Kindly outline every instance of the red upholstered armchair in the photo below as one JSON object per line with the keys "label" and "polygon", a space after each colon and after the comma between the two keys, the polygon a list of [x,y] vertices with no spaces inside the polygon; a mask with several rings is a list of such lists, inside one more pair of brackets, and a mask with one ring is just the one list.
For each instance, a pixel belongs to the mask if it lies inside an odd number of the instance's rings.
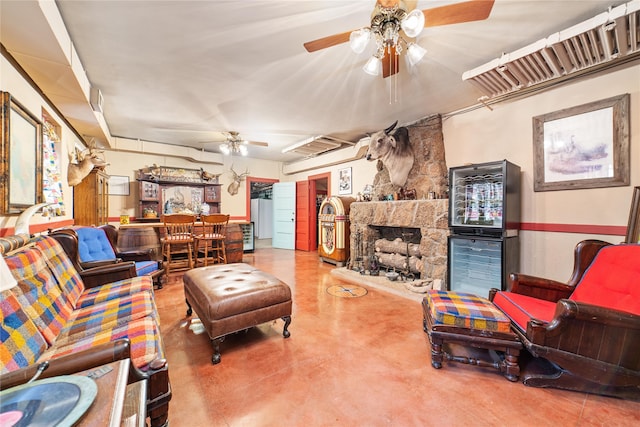
{"label": "red upholstered armchair", "polygon": [[605,242],[594,240],[586,240],[576,245],[573,275],[567,284],[520,274],[510,274],[511,287],[509,292],[492,290],[490,298],[512,321],[514,328],[524,345],[532,355],[549,360],[554,372],[524,375],[523,384],[540,387],[553,387],[640,400],[640,244],[611,245]]}

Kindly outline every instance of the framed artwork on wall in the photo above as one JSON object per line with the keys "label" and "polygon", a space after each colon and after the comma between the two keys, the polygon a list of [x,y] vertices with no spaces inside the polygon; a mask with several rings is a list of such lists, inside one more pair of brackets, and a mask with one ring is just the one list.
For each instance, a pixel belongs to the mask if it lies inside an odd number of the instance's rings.
{"label": "framed artwork on wall", "polygon": [[130,185],[128,176],[124,176],[110,175],[109,178],[109,195],[122,195],[126,196],[130,194]]}
{"label": "framed artwork on wall", "polygon": [[352,194],[352,169],[350,166],[349,168],[339,169],[339,194],[342,195]]}
{"label": "framed artwork on wall", "polygon": [[8,215],[20,213],[29,207],[42,202],[43,198],[42,157],[43,148],[42,141],[42,122],[38,119],[6,92],[0,92],[2,107],[0,118],[1,128],[1,138],[0,151],[2,155],[0,166],[0,214]]}
{"label": "framed artwork on wall", "polygon": [[629,167],[630,146],[629,141],[629,93],[614,97],[542,115],[533,118],[534,174],[534,191],[545,191],[594,188],[629,185],[630,178]]}
{"label": "framed artwork on wall", "polygon": [[640,243],[640,186],[636,186],[634,189],[632,199],[625,242],[628,243]]}

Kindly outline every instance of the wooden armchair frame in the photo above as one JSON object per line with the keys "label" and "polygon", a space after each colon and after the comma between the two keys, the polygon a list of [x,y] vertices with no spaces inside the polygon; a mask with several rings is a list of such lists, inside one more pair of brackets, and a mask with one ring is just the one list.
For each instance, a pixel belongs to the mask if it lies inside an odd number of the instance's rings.
{"label": "wooden armchair frame", "polygon": [[[513,328],[525,347],[533,356],[543,358],[551,363],[553,370],[549,373],[529,373],[522,378],[525,385],[540,387],[552,387],[619,397],[640,401],[640,316],[630,313],[568,299],[598,252],[610,243],[595,240],[587,240],[577,244],[573,274],[567,284],[551,280],[520,274],[510,274],[511,292],[557,303],[553,319],[548,322],[530,318],[524,330],[512,321]],[[493,288],[489,296],[492,301],[497,291]]]}

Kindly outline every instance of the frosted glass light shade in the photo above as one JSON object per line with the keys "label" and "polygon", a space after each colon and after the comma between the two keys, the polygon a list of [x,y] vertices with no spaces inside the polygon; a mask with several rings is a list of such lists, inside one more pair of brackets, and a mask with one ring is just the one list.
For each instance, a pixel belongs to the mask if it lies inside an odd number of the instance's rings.
{"label": "frosted glass light shade", "polygon": [[374,56],[370,58],[364,66],[363,69],[366,73],[371,75],[376,76],[380,75],[382,71],[382,61],[378,58]]}
{"label": "frosted glass light shade", "polygon": [[225,143],[226,144],[221,144],[219,147],[221,152],[226,155],[230,154],[230,150],[229,145]]}
{"label": "frosted glass light shade", "polygon": [[239,151],[242,156],[246,156],[248,154],[248,150],[246,146],[244,145],[240,145],[239,147]]}
{"label": "frosted glass light shade", "polygon": [[417,37],[422,31],[424,27],[425,21],[424,14],[420,9],[415,9],[406,16],[406,17],[401,23],[401,27],[407,36],[411,38]]}
{"label": "frosted glass light shade", "polygon": [[370,28],[361,28],[363,29],[356,30],[351,33],[349,41],[351,49],[356,53],[362,53],[368,44],[370,37]]}
{"label": "frosted glass light shade", "polygon": [[0,256],[0,291],[8,290],[16,286],[17,282],[11,273],[9,268],[6,262],[2,256]]}
{"label": "frosted glass light shade", "polygon": [[422,46],[412,43],[408,46],[406,55],[409,62],[412,66],[414,66],[421,61],[427,52]]}

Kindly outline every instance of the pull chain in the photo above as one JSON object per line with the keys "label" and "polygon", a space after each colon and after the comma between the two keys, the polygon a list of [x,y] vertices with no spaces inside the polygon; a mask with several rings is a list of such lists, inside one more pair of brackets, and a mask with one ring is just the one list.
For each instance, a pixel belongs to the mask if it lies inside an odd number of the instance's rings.
{"label": "pull chain", "polygon": [[[393,70],[392,67],[393,62],[391,48],[389,45],[388,50],[389,64],[389,68],[390,72]],[[392,103],[392,83],[393,82],[389,81],[389,105],[393,104]]]}

